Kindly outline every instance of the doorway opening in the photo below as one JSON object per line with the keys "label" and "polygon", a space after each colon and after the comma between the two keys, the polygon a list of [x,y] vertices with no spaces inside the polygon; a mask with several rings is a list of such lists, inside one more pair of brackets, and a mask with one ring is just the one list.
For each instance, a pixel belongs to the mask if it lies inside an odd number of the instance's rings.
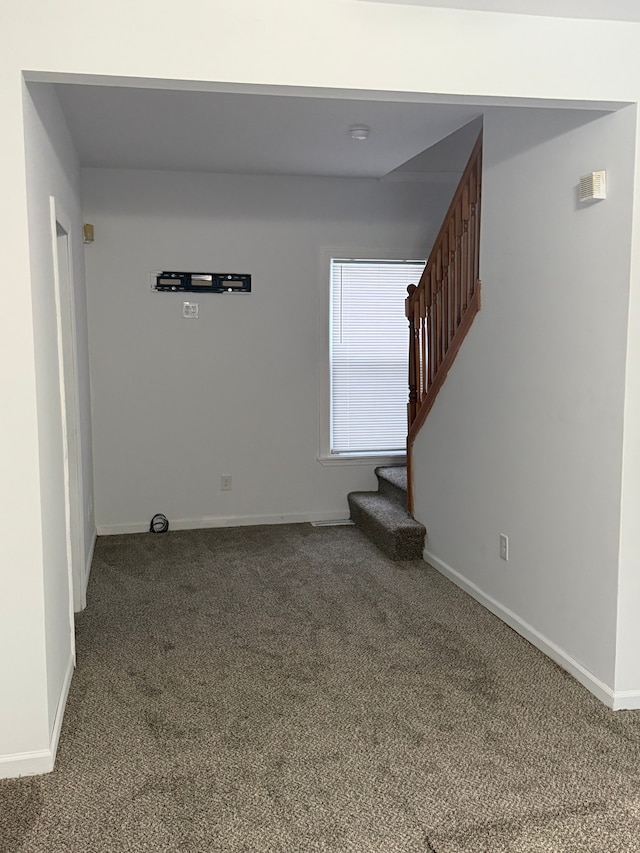
{"label": "doorway opening", "polygon": [[50,196],[57,329],[64,475],[66,542],[69,590],[69,614],[72,650],[75,659],[74,611],[82,610],[86,605],[83,577],[84,573],[84,535],[80,432],[79,425],[79,400],[72,261],[70,221],[54,198]]}

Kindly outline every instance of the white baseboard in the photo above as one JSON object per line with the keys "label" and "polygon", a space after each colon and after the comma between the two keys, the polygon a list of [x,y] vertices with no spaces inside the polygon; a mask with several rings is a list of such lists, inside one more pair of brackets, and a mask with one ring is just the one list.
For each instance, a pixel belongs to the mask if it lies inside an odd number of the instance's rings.
{"label": "white baseboard", "polygon": [[640,690],[636,690],[632,691],[617,691],[614,693],[613,706],[612,706],[614,710],[640,710]]}
{"label": "white baseboard", "polygon": [[[255,515],[206,517],[186,519],[169,519],[170,530],[182,530],[210,528],[300,523],[339,521],[344,521],[344,513],[328,512],[313,512],[311,513],[291,513],[280,515]],[[149,532],[149,521],[106,525],[97,525],[97,535],[112,535]]]}
{"label": "white baseboard", "polygon": [[92,536],[90,545],[86,560],[83,582],[83,601],[86,601],[86,596],[89,580],[93,558],[97,537],[97,530],[94,529]]}
{"label": "white baseboard", "polygon": [[18,778],[25,776],[45,774],[53,771],[62,725],[63,719],[74,668],[73,659],[70,655],[57,706],[50,737],[49,748],[40,750],[0,756],[0,779]]}
{"label": "white baseboard", "polygon": [[18,778],[24,776],[36,775],[48,773],[53,770],[54,758],[49,748],[44,750],[20,753],[10,755],[0,756],[0,779],[7,779]]}
{"label": "white baseboard", "polygon": [[[575,659],[513,612],[485,593],[481,589],[443,561],[425,549],[423,559],[461,588],[535,646],[565,670],[609,708],[616,710],[621,709],[640,708],[640,691],[631,691],[617,694]],[[627,704],[633,701],[637,704]]]}
{"label": "white baseboard", "polygon": [[50,750],[52,757],[52,761],[55,762],[62,725],[69,692],[75,666],[75,662],[74,657],[70,655],[64,677],[60,695],[58,701],[51,733],[50,742]]}

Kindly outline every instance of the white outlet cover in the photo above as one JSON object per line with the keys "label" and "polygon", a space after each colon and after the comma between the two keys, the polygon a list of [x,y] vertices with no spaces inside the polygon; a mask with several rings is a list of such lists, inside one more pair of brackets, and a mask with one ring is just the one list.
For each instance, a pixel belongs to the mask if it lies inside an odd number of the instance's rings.
{"label": "white outlet cover", "polygon": [[500,534],[500,558],[508,562],[509,558],[509,541],[507,536],[503,534]]}
{"label": "white outlet cover", "polygon": [[182,317],[186,319],[197,319],[199,314],[199,303],[191,302],[182,302]]}

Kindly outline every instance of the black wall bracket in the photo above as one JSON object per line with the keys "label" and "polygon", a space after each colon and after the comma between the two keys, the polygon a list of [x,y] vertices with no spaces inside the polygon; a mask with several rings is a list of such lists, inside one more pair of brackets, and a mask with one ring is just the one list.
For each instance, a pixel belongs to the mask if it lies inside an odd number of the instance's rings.
{"label": "black wall bracket", "polygon": [[222,293],[251,292],[251,274],[223,273],[214,273],[163,271],[151,273],[151,290],[158,292]]}

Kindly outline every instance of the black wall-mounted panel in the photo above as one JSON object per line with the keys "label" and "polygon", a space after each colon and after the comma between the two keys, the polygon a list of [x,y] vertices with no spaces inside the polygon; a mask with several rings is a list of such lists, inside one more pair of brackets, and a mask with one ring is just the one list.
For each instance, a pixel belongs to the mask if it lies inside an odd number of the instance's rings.
{"label": "black wall-mounted panel", "polygon": [[251,292],[251,274],[223,273],[205,273],[164,271],[152,274],[152,289],[158,292],[222,293],[233,292]]}

